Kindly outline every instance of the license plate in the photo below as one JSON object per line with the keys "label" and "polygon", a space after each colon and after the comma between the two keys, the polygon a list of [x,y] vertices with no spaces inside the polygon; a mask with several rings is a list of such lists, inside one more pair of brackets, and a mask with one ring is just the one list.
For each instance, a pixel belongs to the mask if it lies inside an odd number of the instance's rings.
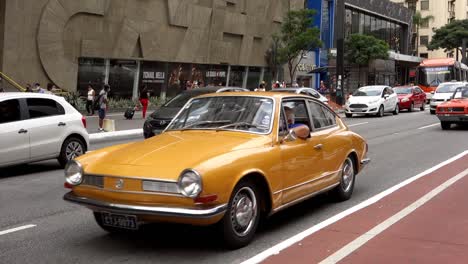
{"label": "license plate", "polygon": [[114,227],[133,230],[137,230],[138,228],[137,221],[137,217],[133,215],[128,215],[114,214],[103,212],[102,215],[102,220],[104,225]]}

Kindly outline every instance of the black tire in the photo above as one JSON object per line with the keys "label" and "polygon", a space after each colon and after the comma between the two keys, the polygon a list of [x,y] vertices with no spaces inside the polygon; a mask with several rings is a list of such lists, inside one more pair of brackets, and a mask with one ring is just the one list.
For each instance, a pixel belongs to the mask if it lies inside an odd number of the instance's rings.
{"label": "black tire", "polygon": [[137,232],[136,230],[125,229],[121,228],[113,227],[104,225],[102,220],[102,216],[101,213],[97,212],[93,212],[93,213],[95,220],[99,227],[100,227],[107,232],[115,234],[131,234]]}
{"label": "black tire", "polygon": [[420,106],[420,111],[425,111],[425,104],[423,101],[421,108]]}
{"label": "black tire", "polygon": [[400,108],[399,110],[399,105],[398,103],[395,107],[395,110],[393,111],[393,115],[398,115],[399,113]]}
{"label": "black tire", "polygon": [[349,155],[344,162],[341,169],[340,184],[333,189],[332,192],[333,197],[338,201],[345,201],[350,199],[352,195],[354,188],[356,175],[354,163],[354,159]]}
{"label": "black tire", "polygon": [[452,124],[450,122],[442,121],[441,122],[441,126],[443,130],[448,130],[450,129]]}
{"label": "black tire", "polygon": [[413,112],[414,110],[414,102],[412,102],[409,109],[408,110],[409,112]]}
{"label": "black tire", "polygon": [[434,110],[430,110],[430,114],[433,115],[435,115],[436,111]]}
{"label": "black tire", "polygon": [[384,115],[384,107],[382,104],[379,108],[378,113],[376,115],[379,117],[383,117]]}
{"label": "black tire", "polygon": [[[239,182],[232,193],[227,210],[223,218],[220,222],[220,228],[222,229],[223,237],[226,246],[230,249],[237,249],[248,245],[253,239],[260,220],[260,193],[257,189],[256,185],[252,182],[247,180]],[[252,209],[250,218],[248,212],[243,212],[246,217],[251,219],[238,219],[236,216],[236,210],[237,208],[236,204]],[[244,222],[240,223],[239,220],[244,221],[248,220],[247,224]]]}
{"label": "black tire", "polygon": [[345,116],[348,118],[352,118],[353,116],[353,114],[345,113]]}
{"label": "black tire", "polygon": [[76,137],[69,137],[63,143],[61,148],[59,157],[57,158],[61,166],[64,167],[70,160],[75,158],[86,153],[87,149],[87,147],[85,143],[80,139]]}

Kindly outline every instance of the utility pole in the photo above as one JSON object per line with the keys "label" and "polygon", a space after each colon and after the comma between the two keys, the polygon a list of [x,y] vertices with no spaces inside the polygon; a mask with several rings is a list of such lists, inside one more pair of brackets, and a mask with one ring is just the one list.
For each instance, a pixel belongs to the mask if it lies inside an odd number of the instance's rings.
{"label": "utility pole", "polygon": [[337,51],[336,64],[336,98],[337,104],[344,104],[346,97],[344,93],[344,62],[345,64],[344,55],[344,36],[345,34],[344,30],[345,6],[345,0],[336,0],[335,28],[335,43]]}

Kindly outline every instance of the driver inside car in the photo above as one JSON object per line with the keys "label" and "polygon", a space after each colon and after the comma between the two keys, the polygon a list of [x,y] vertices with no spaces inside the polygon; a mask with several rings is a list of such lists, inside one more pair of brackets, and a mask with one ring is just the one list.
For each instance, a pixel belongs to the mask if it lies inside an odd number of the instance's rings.
{"label": "driver inside car", "polygon": [[288,125],[289,130],[290,129],[300,126],[304,124],[297,123],[296,125],[295,120],[295,114],[293,109],[289,107],[285,106],[284,108]]}

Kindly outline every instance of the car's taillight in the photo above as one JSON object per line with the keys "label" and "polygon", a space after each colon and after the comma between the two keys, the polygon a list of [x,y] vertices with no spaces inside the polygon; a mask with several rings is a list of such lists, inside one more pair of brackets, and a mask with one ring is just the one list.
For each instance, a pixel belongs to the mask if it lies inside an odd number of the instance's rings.
{"label": "car's taillight", "polygon": [[87,122],[85,116],[82,116],[82,120],[81,118],[84,128],[87,128]]}

